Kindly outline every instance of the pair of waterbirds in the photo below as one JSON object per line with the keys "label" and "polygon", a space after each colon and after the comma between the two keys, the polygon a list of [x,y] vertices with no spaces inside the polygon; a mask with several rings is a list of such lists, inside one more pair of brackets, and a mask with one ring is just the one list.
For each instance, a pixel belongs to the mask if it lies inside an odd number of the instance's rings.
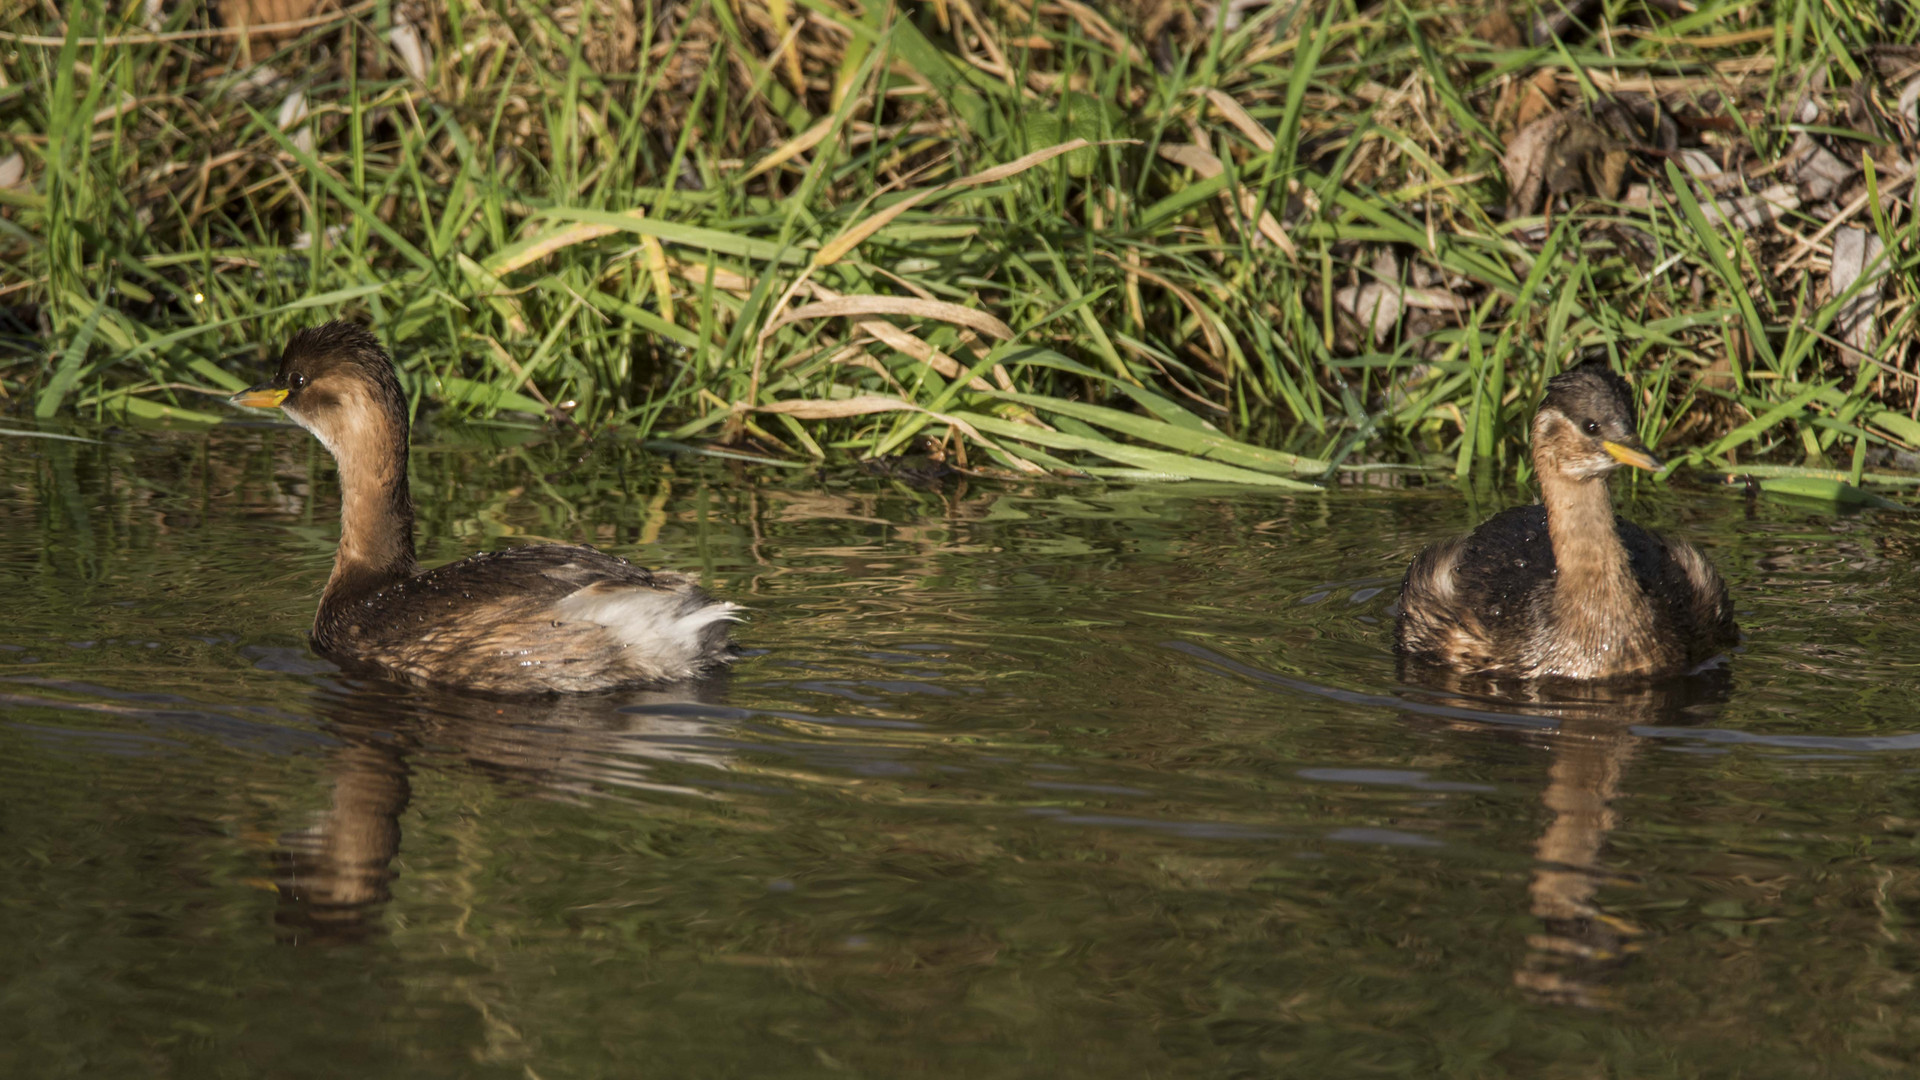
{"label": "pair of waterbirds", "polygon": [[[235,404],[278,408],[315,435],[338,462],[342,495],[342,539],[312,627],[313,645],[326,656],[427,682],[501,693],[573,692],[691,679],[724,663],[733,655],[726,629],[742,609],[709,597],[685,574],[644,569],[586,546],[545,544],[488,552],[422,572],[416,563],[408,475],[408,407],[388,355],[370,331],[335,321],[299,333],[286,344],[274,380],[234,396]],[[1491,676],[1588,680],[1662,676],[1686,670],[1734,642],[1735,631],[1723,581],[1697,549],[1613,516],[1606,479],[1617,467],[1659,468],[1636,434],[1636,410],[1628,385],[1599,362],[1587,362],[1553,379],[1532,425],[1533,454],[1543,502],[1498,513],[1468,536],[1429,547],[1412,563],[1403,585],[1395,645],[1409,661]]]}

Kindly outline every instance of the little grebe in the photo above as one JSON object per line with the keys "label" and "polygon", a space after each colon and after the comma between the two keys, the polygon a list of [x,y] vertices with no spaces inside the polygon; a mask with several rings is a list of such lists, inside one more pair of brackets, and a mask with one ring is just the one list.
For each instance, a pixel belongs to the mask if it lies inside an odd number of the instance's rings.
{"label": "little grebe", "polygon": [[389,358],[371,332],[353,324],[334,322],[297,333],[286,346],[274,380],[233,396],[236,405],[280,408],[318,438],[338,463],[342,493],[342,539],[311,630],[315,650],[337,660],[370,664],[423,681],[500,693],[570,692],[689,679],[731,658],[726,629],[740,608],[710,599],[684,574],[649,571],[589,547],[552,544],[485,552],[423,573],[416,566],[408,479],[409,411]]}
{"label": "little grebe", "polygon": [[1551,380],[1532,426],[1533,459],[1541,488],[1542,504],[1504,510],[1464,537],[1430,546],[1413,561],[1403,582],[1395,646],[1405,658],[1488,675],[1585,679],[1670,675],[1693,667],[1738,640],[1724,581],[1694,546],[1655,534],[1612,514],[1606,477],[1621,464],[1652,470],[1662,467],[1637,437],[1637,410],[1628,384],[1601,361],[1589,361]]}

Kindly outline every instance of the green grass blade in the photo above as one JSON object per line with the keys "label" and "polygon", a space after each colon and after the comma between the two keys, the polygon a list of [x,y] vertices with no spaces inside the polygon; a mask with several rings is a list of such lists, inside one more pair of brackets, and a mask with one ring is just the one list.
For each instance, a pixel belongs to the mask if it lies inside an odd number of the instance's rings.
{"label": "green grass blade", "polygon": [[1084,452],[1151,472],[1196,479],[1296,490],[1321,490],[1315,485],[1269,474],[1163,451],[1144,448],[1062,432],[1050,431],[981,414],[956,411],[951,415],[993,435],[1037,444],[1048,448]]}
{"label": "green grass blade", "polygon": [[1135,438],[1145,440],[1194,457],[1262,471],[1295,475],[1322,475],[1330,468],[1327,462],[1289,453],[1255,447],[1216,433],[1198,432],[1153,419],[1104,407],[1039,395],[1014,392],[996,392],[993,396],[1020,403],[1036,410],[1070,417]]}
{"label": "green grass blade", "polygon": [[87,354],[106,308],[106,301],[98,301],[62,354],[49,380],[35,400],[34,417],[45,420],[56,414],[68,394],[85,369]]}

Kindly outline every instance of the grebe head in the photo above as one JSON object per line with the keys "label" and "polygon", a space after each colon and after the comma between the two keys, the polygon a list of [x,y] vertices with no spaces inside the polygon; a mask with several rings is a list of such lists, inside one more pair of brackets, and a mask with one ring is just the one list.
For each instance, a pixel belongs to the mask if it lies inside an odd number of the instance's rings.
{"label": "grebe head", "polygon": [[407,402],[388,356],[372,333],[358,325],[337,320],[299,332],[286,345],[274,379],[233,396],[231,402],[248,407],[281,407],[293,420],[313,433],[337,459],[360,447],[387,446],[397,440],[404,445],[407,431]]}
{"label": "grebe head", "polygon": [[1542,475],[1581,481],[1604,478],[1621,464],[1656,472],[1663,464],[1649,452],[1637,433],[1637,411],[1631,388],[1624,378],[1610,370],[1604,361],[1589,360],[1550,380],[1532,429],[1536,470]]}

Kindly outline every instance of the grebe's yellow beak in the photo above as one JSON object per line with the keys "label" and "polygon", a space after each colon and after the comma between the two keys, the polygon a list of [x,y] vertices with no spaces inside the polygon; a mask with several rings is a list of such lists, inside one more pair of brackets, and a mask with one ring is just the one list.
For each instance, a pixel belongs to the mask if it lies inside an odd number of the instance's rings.
{"label": "grebe's yellow beak", "polygon": [[281,388],[276,388],[269,385],[259,385],[235,394],[229,399],[231,404],[256,408],[268,408],[279,407],[288,395],[288,390]]}
{"label": "grebe's yellow beak", "polygon": [[1641,446],[1608,441],[1604,441],[1601,446],[1612,457],[1623,464],[1649,471],[1659,471],[1664,464]]}

